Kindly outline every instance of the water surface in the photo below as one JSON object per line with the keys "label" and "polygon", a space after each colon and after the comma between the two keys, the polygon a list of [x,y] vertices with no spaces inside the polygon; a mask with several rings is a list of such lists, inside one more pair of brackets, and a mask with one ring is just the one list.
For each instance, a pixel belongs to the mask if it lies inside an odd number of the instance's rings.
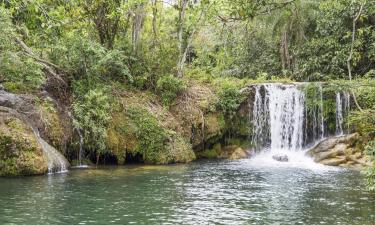
{"label": "water surface", "polygon": [[64,174],[57,174],[45,176],[9,179],[0,178],[0,224],[171,224],[330,224],[375,224],[375,193],[366,192],[363,179],[359,172],[340,169],[318,168],[274,165],[270,166],[261,160],[256,161],[247,159],[239,161],[200,161],[185,165],[157,166],[108,167],[92,170],[74,170]]}

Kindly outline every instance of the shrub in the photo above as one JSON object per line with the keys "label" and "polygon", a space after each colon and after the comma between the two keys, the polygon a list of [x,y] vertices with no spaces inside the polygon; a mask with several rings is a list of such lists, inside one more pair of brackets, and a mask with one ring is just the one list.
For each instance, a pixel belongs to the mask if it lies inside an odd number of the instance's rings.
{"label": "shrub", "polygon": [[33,91],[38,90],[45,81],[45,77],[42,70],[42,66],[37,63],[32,59],[24,56],[20,56],[19,54],[11,52],[6,52],[0,55],[0,79],[5,82],[4,86],[8,91],[17,92],[22,92]]}
{"label": "shrub", "polygon": [[236,112],[241,103],[244,99],[244,97],[241,93],[239,89],[233,86],[229,85],[228,86],[224,86],[222,90],[219,93],[219,100],[217,104],[217,108],[223,112],[227,117],[232,118]]}
{"label": "shrub", "polygon": [[[374,190],[375,190],[375,166],[373,163],[373,166],[367,169],[367,170],[365,173],[367,180],[369,189]],[[375,160],[375,141],[371,141],[365,148],[365,150],[370,159],[374,164]]]}
{"label": "shrub", "polygon": [[75,117],[74,125],[79,129],[83,130],[84,136],[85,146],[92,150],[96,152],[97,156],[106,152],[106,145],[107,129],[109,122],[111,118],[110,113],[111,106],[110,99],[103,88],[97,88],[88,91],[81,99],[77,99],[73,104],[73,109]]}
{"label": "shrub", "polygon": [[129,81],[131,84],[133,81],[133,79],[128,68],[125,63],[126,58],[125,57],[123,52],[116,50],[112,50],[107,53],[103,58],[99,60],[97,64],[94,68],[94,72],[100,74],[105,77],[109,77],[115,80],[122,81]]}
{"label": "shrub", "polygon": [[135,128],[136,136],[138,140],[139,144],[138,149],[135,151],[142,154],[145,162],[148,163],[158,164],[167,162],[166,157],[167,153],[166,146],[167,138],[167,134],[165,130],[160,126],[156,118],[152,115],[146,110],[141,108],[132,107],[128,109],[127,113],[129,117],[132,121]]}
{"label": "shrub", "polygon": [[186,85],[185,84],[182,80],[171,75],[166,75],[168,76],[162,76],[157,82],[157,91],[160,95],[164,104],[169,105],[173,104],[179,94],[186,89]]}

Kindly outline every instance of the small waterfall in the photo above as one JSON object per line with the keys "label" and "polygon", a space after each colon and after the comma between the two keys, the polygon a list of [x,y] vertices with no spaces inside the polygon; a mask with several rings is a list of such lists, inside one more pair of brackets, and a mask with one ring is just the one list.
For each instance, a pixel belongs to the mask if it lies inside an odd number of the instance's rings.
{"label": "small waterfall", "polygon": [[343,134],[348,132],[349,131],[349,127],[346,127],[346,131],[344,128],[344,118],[347,117],[350,111],[350,105],[351,97],[349,92],[337,92],[336,95],[336,135],[343,135]]}
{"label": "small waterfall", "polygon": [[252,143],[253,143],[256,150],[260,150],[262,148],[266,147],[269,138],[269,134],[268,130],[269,126],[269,117],[268,102],[264,102],[268,100],[268,99],[263,97],[261,93],[261,88],[264,86],[255,86],[255,98],[253,107],[252,118],[253,125],[254,129],[253,130]]}
{"label": "small waterfall", "polygon": [[78,129],[76,129],[80,139],[79,141],[79,145],[78,160],[78,165],[79,167],[86,166],[82,164],[83,152],[83,145],[84,141],[83,136],[80,130],[81,129],[76,128]]}
{"label": "small waterfall", "polygon": [[342,102],[341,93],[337,92],[336,95],[336,135],[342,135],[343,133],[343,106]]}
{"label": "small waterfall", "polygon": [[41,146],[46,157],[47,157],[48,171],[49,174],[54,173],[60,173],[67,172],[68,166],[69,168],[69,164],[68,162],[62,154],[53,147],[46,142],[45,140],[40,137],[39,132],[38,132],[34,130],[35,136],[36,134],[37,139]]}
{"label": "small waterfall", "polygon": [[325,128],[324,117],[324,112],[323,95],[323,90],[322,85],[320,82],[318,88],[319,88],[320,102],[319,106],[320,108],[320,135],[321,133],[320,139],[323,139],[325,136],[325,131],[324,133]]}

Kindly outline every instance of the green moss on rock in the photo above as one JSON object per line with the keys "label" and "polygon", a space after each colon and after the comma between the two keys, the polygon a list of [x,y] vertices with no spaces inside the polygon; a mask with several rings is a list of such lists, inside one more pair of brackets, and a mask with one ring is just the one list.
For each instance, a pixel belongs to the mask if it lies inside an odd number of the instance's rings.
{"label": "green moss on rock", "polygon": [[116,156],[120,163],[125,162],[127,154],[136,155],[141,155],[144,162],[150,164],[163,164],[183,162],[189,162],[195,159],[195,155],[189,143],[177,133],[166,128],[161,125],[156,117],[147,110],[141,107],[130,107],[124,112],[119,112],[114,115],[109,127],[108,132],[107,143],[112,153]]}
{"label": "green moss on rock", "polygon": [[47,164],[41,148],[31,128],[25,124],[20,120],[16,118],[8,118],[0,121],[0,176],[36,175],[47,173]]}

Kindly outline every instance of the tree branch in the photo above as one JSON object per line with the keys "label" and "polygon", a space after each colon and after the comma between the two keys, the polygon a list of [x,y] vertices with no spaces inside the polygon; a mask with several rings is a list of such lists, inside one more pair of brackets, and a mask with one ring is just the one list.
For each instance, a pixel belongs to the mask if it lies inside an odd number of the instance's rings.
{"label": "tree branch", "polygon": [[17,37],[16,36],[15,41],[15,42],[24,50],[26,55],[32,58],[37,61],[40,65],[42,65],[47,72],[53,77],[61,82],[61,83],[66,84],[66,83],[61,77],[61,76],[56,73],[55,70],[57,70],[64,71],[61,69],[56,65],[52,63],[38,57],[36,55],[22,40]]}

